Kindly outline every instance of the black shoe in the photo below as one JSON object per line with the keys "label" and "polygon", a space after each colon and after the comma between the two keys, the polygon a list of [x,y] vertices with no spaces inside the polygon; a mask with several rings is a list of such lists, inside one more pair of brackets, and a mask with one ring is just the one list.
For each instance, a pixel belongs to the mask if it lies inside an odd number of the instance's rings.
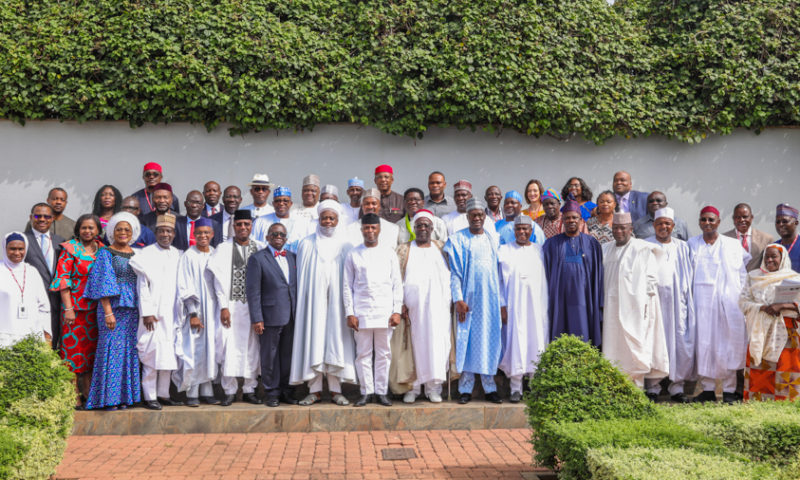
{"label": "black shoe", "polygon": [[704,391],[692,399],[692,402],[698,403],[713,402],[717,401],[716,395],[714,391]]}
{"label": "black shoe", "polygon": [[504,402],[503,401],[497,392],[492,392],[485,395],[485,400],[496,404],[500,404]]}
{"label": "black shoe", "polygon": [[459,399],[459,403],[462,404],[466,404],[470,402],[472,398],[472,395],[467,393],[462,393]]}
{"label": "black shoe", "polygon": [[730,404],[737,403],[742,401],[742,397],[740,394],[732,392],[723,392],[723,397],[722,401],[726,404]]}
{"label": "black shoe", "polygon": [[243,401],[247,402],[252,404],[259,405],[263,403],[262,400],[257,397],[255,393],[244,393],[243,396]]}
{"label": "black shoe", "polygon": [[183,406],[184,404],[183,402],[177,401],[173,401],[172,399],[168,398],[162,398],[160,397],[156,400],[163,406],[171,406],[169,407],[178,406]]}
{"label": "black shoe", "polygon": [[203,403],[205,403],[209,405],[218,405],[222,402],[215,397],[211,396],[201,396],[200,399]]}
{"label": "black shoe", "polygon": [[161,410],[162,408],[161,404],[157,401],[156,400],[152,400],[150,401],[145,401],[143,406],[147,409],[152,410]]}
{"label": "black shoe", "polygon": [[272,397],[265,399],[265,402],[266,406],[271,407],[277,407],[281,404],[280,403],[279,399],[276,397]]}
{"label": "black shoe", "polygon": [[671,395],[670,400],[671,398],[671,401],[676,403],[683,404],[689,403],[690,401],[684,393],[676,393],[678,394]]}
{"label": "black shoe", "polygon": [[384,406],[392,406],[392,402],[386,394],[380,394],[376,396],[377,400],[377,403]]}
{"label": "black shoe", "polygon": [[510,396],[509,401],[511,403],[518,403],[520,402],[522,398],[522,394],[519,392],[512,392]]}
{"label": "black shoe", "polygon": [[645,394],[646,396],[651,402],[656,403],[658,402],[658,394],[646,392]]}
{"label": "black shoe", "polygon": [[186,406],[191,407],[199,407],[200,403],[199,398],[187,397],[187,399]]}
{"label": "black shoe", "polygon": [[363,395],[359,397],[359,398],[354,404],[355,407],[361,407],[366,405],[366,404],[370,402],[370,395]]}
{"label": "black shoe", "polygon": [[219,404],[224,407],[230,406],[233,402],[235,398],[235,395],[226,395],[223,399]]}
{"label": "black shoe", "polygon": [[298,405],[299,401],[292,396],[293,395],[287,392],[281,393],[281,394],[279,398],[280,402],[291,405]]}

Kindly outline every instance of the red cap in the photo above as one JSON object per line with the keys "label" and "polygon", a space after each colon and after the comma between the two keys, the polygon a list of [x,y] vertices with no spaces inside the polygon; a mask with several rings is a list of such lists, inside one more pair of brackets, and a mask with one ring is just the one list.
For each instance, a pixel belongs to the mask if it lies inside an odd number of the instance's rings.
{"label": "red cap", "polygon": [[170,192],[171,194],[173,191],[171,185],[167,183],[158,183],[160,184],[156,184],[153,188],[153,191],[162,190],[166,190]]}
{"label": "red cap", "polygon": [[375,175],[382,173],[388,173],[393,174],[393,170],[391,166],[387,165],[381,165],[375,168]]}
{"label": "red cap", "polygon": [[144,165],[143,172],[145,172],[149,170],[155,170],[159,172],[159,173],[163,173],[161,165],[155,162],[149,162]]}
{"label": "red cap", "polygon": [[712,206],[706,206],[701,210],[700,215],[704,214],[705,213],[712,213],[719,217],[720,213],[718,209]]}

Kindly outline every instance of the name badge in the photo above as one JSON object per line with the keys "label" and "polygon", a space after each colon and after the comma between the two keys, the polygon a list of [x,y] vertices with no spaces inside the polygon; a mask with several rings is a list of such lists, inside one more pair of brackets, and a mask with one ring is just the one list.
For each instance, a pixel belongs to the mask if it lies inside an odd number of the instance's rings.
{"label": "name badge", "polygon": [[17,318],[20,319],[27,319],[28,317],[27,309],[25,305],[19,305],[17,311]]}

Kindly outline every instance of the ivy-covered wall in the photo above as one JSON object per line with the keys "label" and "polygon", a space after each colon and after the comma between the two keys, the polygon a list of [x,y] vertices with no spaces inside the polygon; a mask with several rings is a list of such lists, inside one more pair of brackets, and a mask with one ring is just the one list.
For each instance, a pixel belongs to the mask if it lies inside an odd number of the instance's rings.
{"label": "ivy-covered wall", "polygon": [[33,119],[92,120],[125,120],[135,127],[146,123],[193,122],[211,129],[224,121],[233,133],[271,129],[307,129],[321,123],[342,122],[371,125],[391,134],[420,136],[431,126],[506,128],[533,135],[570,136],[573,132],[599,143],[613,136],[663,135],[691,142],[738,127],[753,128],[800,124],[800,9],[796,0],[618,0],[612,8],[603,0],[394,0],[7,0],[0,4],[0,117],[20,122]]}

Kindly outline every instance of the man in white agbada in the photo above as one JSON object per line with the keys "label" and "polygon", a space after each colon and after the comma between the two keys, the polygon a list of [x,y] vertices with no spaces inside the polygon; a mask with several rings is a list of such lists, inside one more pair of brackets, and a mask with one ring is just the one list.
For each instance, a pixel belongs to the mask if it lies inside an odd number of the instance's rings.
{"label": "man in white agbada", "polygon": [[703,234],[689,239],[688,244],[691,251],[694,271],[693,292],[697,322],[697,335],[696,350],[697,372],[704,390],[693,400],[699,402],[716,401],[715,385],[717,380],[722,380],[723,401],[730,404],[740,398],[735,392],[737,382],[736,371],[745,367],[747,338],[744,316],[737,304],[747,277],[746,266],[751,257],[736,239],[718,234],[720,221],[719,212],[713,205],[701,209],[699,223]]}
{"label": "man in white agbada", "polygon": [[340,227],[345,227],[354,222],[358,222],[361,205],[361,199],[364,189],[364,180],[355,177],[348,180],[348,187],[346,191],[347,197],[349,197],[349,201],[341,201],[342,213],[340,216],[339,223]]}
{"label": "man in white agbada", "polygon": [[[195,227],[195,236],[196,244],[185,251],[178,262],[177,293],[180,311],[178,319],[177,343],[178,368],[173,372],[172,379],[180,393],[185,391],[187,395],[187,406],[198,407],[201,400],[209,404],[220,404],[214,397],[212,382],[218,375],[218,367],[217,352],[221,351],[221,331],[217,320],[216,303],[213,287],[213,278],[207,270],[207,264],[213,252],[210,242],[214,235],[212,223],[199,220]],[[233,214],[229,222],[233,223]]]}
{"label": "man in white agbada", "polygon": [[[695,359],[695,347],[697,328],[692,291],[693,268],[690,250],[686,242],[672,236],[674,225],[674,212],[669,206],[654,212],[654,225],[655,235],[645,240],[659,245],[663,251],[663,257],[658,274],[658,288],[662,319],[665,331],[669,361],[669,376],[670,384],[668,388],[672,401],[685,404],[688,400],[684,392],[684,381],[694,381],[696,376]],[[649,379],[645,382],[648,393],[651,397],[660,394],[661,387],[658,381]]]}
{"label": "man in white agbada", "polygon": [[22,232],[10,232],[3,239],[3,260],[0,269],[0,347],[9,347],[29,335],[34,335],[48,343],[52,342],[50,307],[49,298],[40,277],[35,269],[24,261],[28,246],[28,240]]}
{"label": "man in white agbada", "polygon": [[[398,226],[382,218],[380,224],[380,232],[378,241],[381,246],[389,248],[393,250],[397,248],[398,230]],[[381,207],[381,196],[380,191],[376,188],[369,188],[364,191],[361,202],[361,210],[363,215],[370,213],[379,214]],[[364,242],[362,234],[360,221],[356,221],[348,226],[347,233],[349,241],[355,246],[365,243]]]}
{"label": "man in white agbada", "polygon": [[289,188],[280,186],[273,191],[273,207],[275,210],[273,213],[256,218],[253,222],[251,237],[261,243],[267,244],[267,233],[271,225],[275,223],[282,223],[286,228],[288,237],[286,241],[285,248],[290,251],[295,252],[299,241],[314,232],[314,225],[307,215],[303,215],[299,212],[292,209],[292,194]]}
{"label": "man in white agbada", "polygon": [[444,242],[431,239],[434,228],[434,220],[440,220],[427,210],[419,209],[413,217],[415,240],[398,246],[397,253],[401,263],[401,275],[403,279],[403,315],[408,321],[410,331],[416,378],[410,391],[405,394],[404,403],[413,403],[420,394],[423,384],[428,399],[435,404],[441,402],[442,383],[447,380],[447,369],[451,345],[451,321],[450,308],[451,300],[449,267],[442,250]]}
{"label": "man in white agbada", "polygon": [[137,273],[137,287],[140,319],[137,334],[137,347],[139,359],[142,364],[141,383],[145,409],[161,410],[162,405],[174,406],[183,404],[170,400],[171,372],[177,369],[176,340],[177,319],[179,315],[178,306],[176,300],[178,263],[182,252],[171,245],[175,235],[176,216],[171,214],[157,215],[155,233],[157,242],[144,248],[130,260],[129,265]]}
{"label": "man in white agbada", "polygon": [[530,237],[533,230],[533,220],[526,215],[518,215],[514,220],[515,242],[501,245],[498,250],[498,261],[500,277],[501,316],[503,324],[504,353],[499,365],[510,381],[510,402],[517,403],[522,399],[522,377],[534,373],[540,355],[547,345],[549,337],[548,296],[547,282],[544,266],[541,246],[531,242]]}
{"label": "man in white agbada", "polygon": [[217,246],[208,263],[207,270],[213,278],[213,288],[217,303],[218,318],[222,327],[220,360],[222,377],[221,381],[225,396],[221,402],[221,406],[230,406],[238,390],[238,376],[243,378],[243,400],[253,404],[263,403],[256,395],[257,378],[260,373],[260,361],[259,340],[252,328],[246,294],[246,267],[248,258],[257,251],[263,249],[264,245],[250,238],[252,226],[252,218],[250,210],[237,210],[234,215],[234,238]]}
{"label": "man in white agbada", "polygon": [[658,246],[640,239],[633,238],[633,227],[630,213],[615,213],[613,220],[612,231],[615,241],[603,244],[604,294],[603,327],[602,336],[603,340],[602,351],[607,358],[631,378],[638,387],[643,388],[645,379],[661,379],[669,373],[669,361],[658,293],[657,278],[662,252]]}
{"label": "man in white agbada", "polygon": [[[469,227],[469,222],[467,216],[467,202],[473,197],[472,190],[472,184],[466,180],[459,180],[454,186],[454,201],[456,209],[441,218],[446,223],[448,237],[459,231]],[[497,247],[499,244],[499,237],[495,228],[494,221],[485,221],[483,229],[494,241]]]}
{"label": "man in white agbada", "polygon": [[309,222],[318,219],[317,207],[320,195],[320,180],[318,176],[314,174],[310,174],[303,178],[301,194],[301,205],[297,205],[291,208],[293,215],[303,217]]}
{"label": "man in white agbada", "polygon": [[[391,354],[390,343],[394,327],[400,323],[403,301],[403,285],[400,275],[398,258],[393,249],[379,243],[379,237],[382,219],[375,213],[366,213],[361,218],[363,243],[348,252],[345,262],[343,281],[343,300],[348,326],[353,329],[356,346],[356,370],[361,388],[361,396],[354,406],[364,406],[375,393],[380,405],[391,406],[391,401],[387,395]],[[375,357],[373,377],[373,352]]]}
{"label": "man in white agbada", "polygon": [[302,240],[297,248],[298,282],[298,296],[289,384],[298,385],[308,381],[309,395],[300,401],[300,405],[311,405],[320,401],[323,384],[323,375],[327,378],[329,390],[332,396],[332,401],[338,405],[348,405],[349,401],[341,392],[341,382],[357,384],[355,366],[355,342],[352,330],[348,328],[342,297],[343,274],[345,258],[352,246],[344,232],[345,228],[339,224],[341,209],[339,203],[332,200],[326,200],[319,203],[319,222],[315,233]]}

